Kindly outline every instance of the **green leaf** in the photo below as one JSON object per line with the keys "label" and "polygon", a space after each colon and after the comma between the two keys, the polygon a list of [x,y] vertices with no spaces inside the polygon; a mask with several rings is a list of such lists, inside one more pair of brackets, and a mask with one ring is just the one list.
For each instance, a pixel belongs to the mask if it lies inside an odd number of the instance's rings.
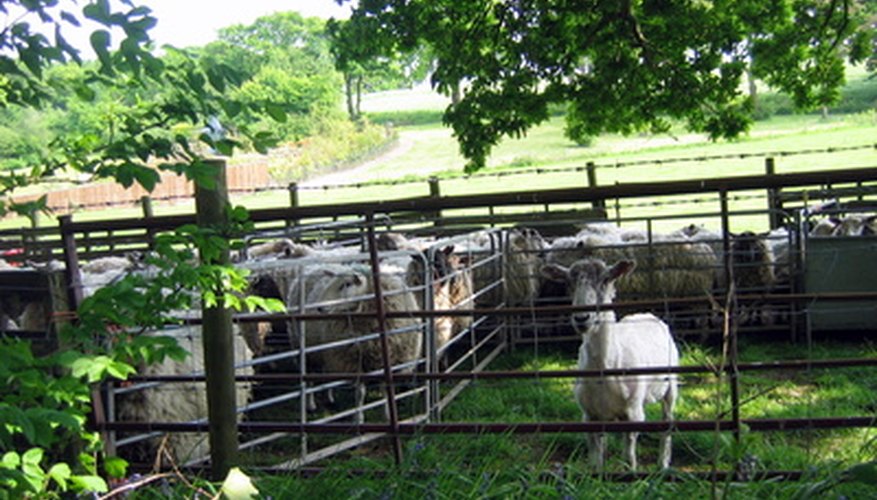
{"label": "green leaf", "polygon": [[95,100],[96,94],[94,90],[90,86],[83,84],[74,86],[74,91],[79,98],[83,100],[88,102],[92,102]]}
{"label": "green leaf", "polygon": [[108,374],[119,380],[125,380],[132,374],[136,373],[136,369],[128,364],[116,361],[112,361],[107,367]]}
{"label": "green leaf", "polygon": [[97,0],[97,1],[88,5],[83,8],[83,14],[88,18],[105,25],[111,25],[110,14],[110,9],[108,0]]}
{"label": "green leaf", "polygon": [[77,491],[88,492],[104,493],[108,491],[107,483],[100,476],[92,475],[75,475],[71,477],[71,481],[74,485]]}
{"label": "green leaf", "polygon": [[101,62],[102,70],[105,74],[113,74],[113,68],[112,61],[110,56],[109,49],[111,39],[109,31],[103,30],[95,30],[90,37],[90,42],[93,49]]}
{"label": "green leaf", "polygon": [[154,190],[155,187],[161,178],[159,173],[155,170],[148,167],[137,165],[133,170],[134,176],[139,184],[146,190],[150,192]]}
{"label": "green leaf", "polygon": [[17,468],[21,465],[21,458],[18,452],[10,451],[5,453],[0,461],[0,465],[6,468],[12,469]]}
{"label": "green leaf", "polygon": [[48,470],[48,475],[59,487],[63,491],[67,491],[67,482],[72,474],[70,467],[65,463],[56,463]]}
{"label": "green leaf", "polygon": [[31,448],[24,453],[21,458],[22,460],[22,465],[38,465],[42,460],[46,452],[41,448]]}
{"label": "green leaf", "polygon": [[42,72],[43,54],[34,48],[28,48],[20,51],[19,54],[20,59],[24,64],[36,77],[41,78],[42,76]]}
{"label": "green leaf", "polygon": [[78,18],[73,14],[69,12],[65,11],[61,11],[60,16],[62,19],[74,26],[79,27],[81,24]]}
{"label": "green leaf", "polygon": [[260,493],[253,483],[249,476],[242,472],[238,467],[234,467],[229,472],[221,487],[221,492],[223,496],[229,500],[248,500],[258,498]]}
{"label": "green leaf", "polygon": [[233,118],[240,114],[243,109],[243,106],[240,102],[231,100],[221,100],[220,104],[226,114],[231,118]]}
{"label": "green leaf", "polygon": [[281,105],[272,103],[268,103],[265,107],[265,111],[271,118],[280,123],[285,123],[287,120],[287,113],[285,108]]}
{"label": "green leaf", "polygon": [[124,478],[127,472],[128,462],[122,458],[116,457],[106,457],[103,463],[104,470],[106,471],[107,475],[113,478]]}

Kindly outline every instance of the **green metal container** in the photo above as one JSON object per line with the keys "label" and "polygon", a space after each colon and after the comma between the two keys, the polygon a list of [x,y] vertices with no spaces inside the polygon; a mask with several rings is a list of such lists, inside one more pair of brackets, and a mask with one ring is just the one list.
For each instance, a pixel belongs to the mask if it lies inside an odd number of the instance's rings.
{"label": "green metal container", "polygon": [[[857,236],[855,237],[829,237],[808,239],[805,254],[804,290],[808,293],[857,292],[877,292],[877,236]],[[877,300],[864,300],[838,301],[816,300],[806,306],[809,311],[811,324],[814,331],[836,331],[877,330]]]}

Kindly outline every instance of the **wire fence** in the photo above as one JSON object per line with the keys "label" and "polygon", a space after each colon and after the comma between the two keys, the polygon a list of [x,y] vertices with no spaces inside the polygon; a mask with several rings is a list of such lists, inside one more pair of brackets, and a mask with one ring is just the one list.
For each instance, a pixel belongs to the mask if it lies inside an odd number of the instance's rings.
{"label": "wire fence", "polygon": [[[315,436],[326,434],[340,434],[351,439],[332,443],[328,452],[336,453],[362,443],[364,438],[375,439],[389,435],[397,438],[401,435],[419,434],[468,433],[476,432],[493,433],[538,433],[621,431],[661,431],[671,429],[678,431],[727,431],[738,432],[745,426],[753,430],[816,429],[831,427],[872,427],[876,424],[873,418],[867,416],[788,419],[761,418],[748,418],[744,415],[734,415],[723,409],[716,418],[700,421],[674,422],[653,422],[640,424],[624,423],[591,423],[551,421],[552,417],[536,413],[534,422],[519,423],[503,422],[471,424],[466,422],[434,420],[427,422],[422,421],[357,424],[338,420],[352,417],[355,410],[347,408],[335,415],[336,420],[320,419],[309,419],[303,407],[305,394],[318,388],[322,391],[330,389],[328,384],[307,385],[317,379],[307,380],[303,377],[286,379],[288,392],[298,398],[298,409],[301,422],[291,422],[288,413],[276,421],[251,421],[238,427],[243,431],[258,433],[301,433],[301,444],[296,445],[302,456],[295,466],[314,461],[326,455],[316,453],[317,444],[326,444],[318,441]],[[548,331],[539,332],[529,337],[520,332],[522,325],[529,326],[528,321],[515,318],[526,318],[540,314],[535,304],[517,309],[501,305],[497,310],[458,310],[458,314],[478,315],[489,326],[505,326],[507,330],[491,329],[489,338],[481,335],[487,333],[482,329],[471,330],[462,337],[465,350],[460,351],[461,356],[471,353],[477,360],[449,369],[463,373],[457,376],[447,372],[448,379],[479,379],[472,375],[485,368],[495,354],[508,347],[527,345],[535,353],[540,353],[539,346],[551,339],[553,333]],[[479,207],[492,203],[500,206],[520,204],[521,199],[506,193],[504,196],[489,196],[485,202],[483,198],[466,198],[458,200],[425,200],[431,203],[418,202],[391,204],[372,204],[369,209],[374,210],[389,206],[399,211],[418,211],[428,213],[430,223],[435,223],[434,230],[441,229],[442,217],[432,218],[440,210],[448,208],[462,208],[465,201]],[[425,379],[438,380],[445,375],[435,369],[439,360],[438,351],[427,356],[434,367],[420,377],[426,400],[417,402],[418,406],[412,410],[412,418],[419,417],[421,411],[427,414],[433,407],[443,411],[458,393],[444,392],[445,386],[423,384]],[[684,201],[701,199],[713,202],[718,198],[724,204],[722,218],[727,219],[731,215],[727,207],[730,196],[726,191],[728,184],[710,184],[693,188],[686,183],[674,183],[665,189],[663,194],[691,196],[695,188],[700,190],[696,197]],[[172,430],[181,431],[205,430],[204,422],[171,422],[149,421],[132,423],[117,422],[104,424],[101,429],[119,432]],[[749,368],[745,365],[736,364],[736,360],[728,360],[728,364],[721,363],[712,373],[727,374],[731,380],[716,383],[716,391],[727,391],[738,396],[738,400],[731,402],[734,409],[745,405],[747,395],[738,388],[724,389],[723,382],[734,383],[736,374]],[[528,202],[536,206],[555,201],[578,201],[581,197],[581,188],[562,194],[553,193],[529,193]],[[814,178],[819,184],[839,179],[848,180],[853,176],[830,175],[823,172],[808,177],[791,186],[812,184]],[[510,374],[507,378],[546,378],[556,374],[563,378],[588,375],[580,372],[548,372],[531,375]],[[324,212],[314,211],[314,214],[323,216],[333,213],[349,214],[362,212],[361,206],[325,207]],[[438,308],[433,305],[423,313],[427,316],[453,316],[454,312]],[[377,410],[389,400],[391,395],[367,402],[369,410]],[[850,265],[849,259],[840,258],[829,261],[832,266],[823,266],[830,272],[834,272],[840,264]],[[859,172],[860,180],[871,182],[877,180],[877,169],[869,169],[866,175]],[[485,376],[479,383],[483,383],[492,377],[497,380],[488,383],[487,389],[498,388],[502,377],[499,373],[494,376]],[[336,373],[336,377],[349,376],[352,381],[360,382],[369,376],[358,373]],[[614,189],[616,199],[634,198],[640,193],[624,193],[621,186]],[[748,199],[747,190],[755,184],[741,184],[735,197]],[[281,224],[286,222],[283,212],[262,214],[265,221],[270,214]],[[849,309],[846,316],[866,317],[865,309]],[[665,298],[657,306],[663,310],[670,310],[673,302]],[[800,309],[793,309],[790,317],[797,319],[805,318],[805,313]],[[796,367],[812,367],[820,364],[808,364],[807,360],[799,360],[792,363]],[[873,361],[856,359],[850,363],[859,367],[870,365]],[[775,290],[769,290],[767,295],[753,300],[782,300],[772,295]],[[827,299],[823,296],[817,297],[805,297],[801,296],[790,300],[802,301]],[[423,281],[426,285],[423,290],[430,290],[429,281],[434,274],[425,272]],[[462,243],[455,241],[436,242],[433,246],[435,252],[444,248],[444,243]],[[65,236],[74,240],[80,235],[68,227]],[[852,249],[858,254],[867,256],[866,247],[858,246]],[[509,256],[501,252],[502,245],[498,245],[497,252],[499,260]],[[351,313],[344,313],[351,322],[360,320]],[[76,242],[71,242],[64,248],[76,250]],[[510,320],[504,324],[496,322],[499,316]],[[263,444],[267,438],[260,436],[253,441]],[[377,262],[370,262],[373,272],[377,272]],[[299,370],[307,370],[307,364],[302,361]],[[289,446],[284,445],[283,453],[290,455]],[[547,312],[568,313],[572,310],[568,309]],[[414,373],[411,380],[417,380],[418,373]],[[99,228],[100,224],[91,224],[91,228]],[[434,258],[427,258],[424,262],[434,262]],[[517,276],[509,275],[503,278],[507,280]],[[743,298],[738,296],[737,300],[744,304]],[[584,196],[585,203],[593,200]],[[853,265],[856,270],[865,266]],[[399,382],[407,377],[399,375]],[[736,330],[727,334],[736,336]],[[758,189],[764,190],[768,183]],[[105,229],[113,224],[106,223]],[[149,225],[143,224],[146,229],[150,229]],[[449,203],[445,207],[440,202]],[[426,326],[427,331],[434,326]],[[473,275],[478,272],[472,268]],[[731,347],[732,353],[737,347]]]}
{"label": "wire fence", "polygon": [[[521,168],[465,174],[464,173],[408,177],[397,179],[381,179],[361,182],[316,184],[294,183],[287,185],[280,185],[272,183],[241,185],[230,184],[228,192],[233,195],[245,195],[275,192],[324,191],[409,186],[477,179],[519,177],[573,173],[588,173],[590,177],[596,172],[602,170],[617,170],[630,167],[643,166],[659,166],[690,163],[698,163],[759,158],[787,158],[821,154],[834,154],[858,151],[877,150],[877,143],[794,150],[775,150],[766,152],[717,154],[623,161],[601,164],[592,161],[587,164],[567,167],[545,167]],[[66,200],[60,203],[49,204],[48,208],[57,214],[80,210],[105,209],[116,207],[132,207],[142,203],[142,196],[127,196],[120,201],[117,194],[107,198],[83,203],[70,202],[68,197],[59,197]],[[193,195],[188,191],[180,193],[163,195],[146,195],[154,202],[169,203],[191,201]],[[589,187],[594,187],[597,182],[589,177]],[[94,193],[91,197],[99,197],[102,193]]]}

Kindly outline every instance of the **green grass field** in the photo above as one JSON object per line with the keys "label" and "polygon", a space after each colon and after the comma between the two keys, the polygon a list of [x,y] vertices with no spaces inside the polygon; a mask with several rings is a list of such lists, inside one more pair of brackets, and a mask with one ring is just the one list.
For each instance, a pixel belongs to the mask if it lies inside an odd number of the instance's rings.
{"label": "green grass field", "polygon": [[[649,182],[764,173],[764,159],[757,155],[776,154],[777,173],[824,169],[857,168],[877,165],[877,148],[840,152],[784,155],[807,150],[873,145],[877,136],[877,113],[852,115],[834,115],[826,119],[813,115],[778,116],[769,120],[756,122],[750,134],[735,141],[710,142],[703,136],[676,131],[676,135],[626,137],[611,135],[598,136],[591,147],[578,147],[563,137],[563,118],[556,117],[534,128],[524,138],[503,141],[494,151],[485,170],[478,176],[462,178],[463,160],[450,130],[435,122],[424,125],[400,127],[398,149],[365,170],[351,169],[344,175],[345,183],[410,180],[404,184],[328,189],[302,189],[299,200],[303,205],[330,204],[420,196],[429,194],[426,178],[433,175],[442,176],[441,193],[447,195],[528,190],[581,185],[587,186],[584,172],[569,172],[570,167],[581,167],[591,160],[598,165],[597,180],[600,185],[630,182]],[[250,209],[288,206],[288,193],[283,185],[276,190],[235,196],[231,200]],[[375,109],[396,101],[403,110],[418,103],[440,109],[435,95],[422,89],[407,93],[407,99],[401,99],[399,92],[373,97]],[[78,221],[142,216],[139,207],[116,207],[111,210],[77,212],[73,218]],[[192,212],[194,204],[184,201],[172,204],[156,204],[155,213],[159,215]],[[6,218],[0,222],[0,228],[24,227],[30,223],[24,218]],[[491,173],[525,172],[538,166],[547,172],[495,177]],[[731,207],[736,210],[763,208],[763,204],[743,203]],[[655,210],[635,210],[624,214],[631,217],[647,216]],[[702,156],[749,156],[701,162]],[[667,162],[678,158],[691,158],[691,161]],[[45,218],[44,225],[56,224],[54,220]]]}

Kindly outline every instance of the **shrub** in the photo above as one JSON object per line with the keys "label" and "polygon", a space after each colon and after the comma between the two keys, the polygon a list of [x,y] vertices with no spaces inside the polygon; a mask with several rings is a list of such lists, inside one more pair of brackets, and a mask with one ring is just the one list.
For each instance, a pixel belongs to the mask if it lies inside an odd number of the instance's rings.
{"label": "shrub", "polygon": [[304,139],[286,147],[288,154],[281,155],[269,165],[269,170],[274,182],[285,183],[303,179],[320,171],[340,168],[345,165],[356,162],[375,154],[397,139],[397,132],[392,128],[371,123],[365,120],[355,123],[345,120],[337,120],[324,123],[319,134]]}

